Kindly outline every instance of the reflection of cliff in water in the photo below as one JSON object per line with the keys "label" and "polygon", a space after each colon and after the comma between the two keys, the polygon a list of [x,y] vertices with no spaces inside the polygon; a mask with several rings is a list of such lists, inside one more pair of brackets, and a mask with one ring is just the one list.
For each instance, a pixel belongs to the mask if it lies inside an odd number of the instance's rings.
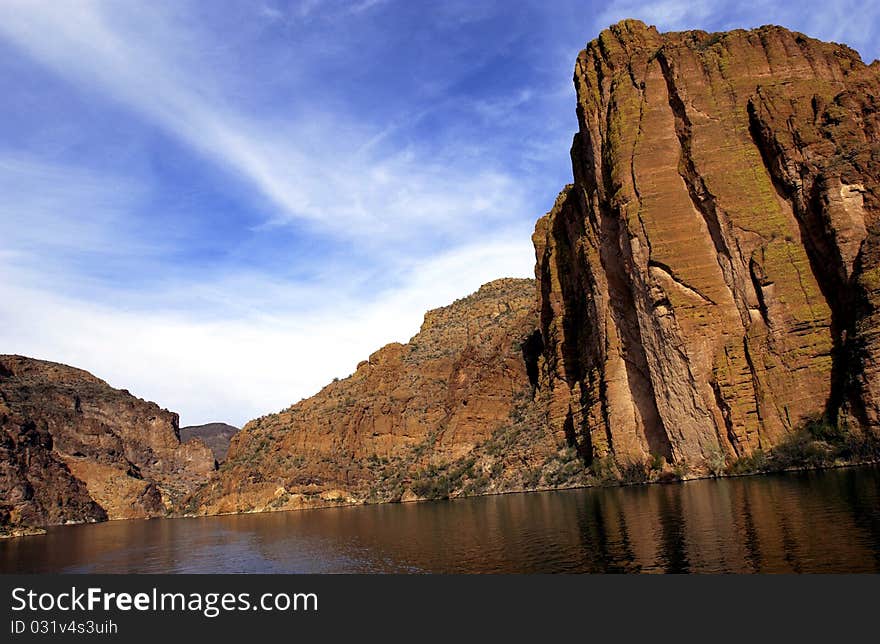
{"label": "reflection of cliff in water", "polygon": [[418,504],[401,504],[191,519],[111,522],[106,524],[52,528],[48,535],[0,542],[0,572],[88,571],[93,572],[410,572],[880,572],[880,467],[839,470],[663,485],[510,495]]}
{"label": "reflection of cliff in water", "polygon": [[806,572],[822,570],[880,570],[880,511],[877,506],[880,478],[876,468],[826,473],[807,473],[694,483],[678,486],[661,486],[609,490],[599,502],[591,504],[585,524],[591,524],[593,532],[612,533],[615,538],[601,542],[600,555],[592,561],[594,570],[633,570],[667,572],[730,571],[743,572]]}

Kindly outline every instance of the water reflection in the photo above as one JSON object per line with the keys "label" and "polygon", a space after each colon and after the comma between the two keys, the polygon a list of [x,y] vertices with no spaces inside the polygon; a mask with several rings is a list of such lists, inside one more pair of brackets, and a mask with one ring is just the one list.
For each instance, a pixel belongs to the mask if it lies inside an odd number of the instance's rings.
{"label": "water reflection", "polygon": [[880,467],[669,485],[513,495],[420,504],[392,505],[197,519],[137,521],[54,528],[47,535],[0,542],[0,572],[508,572],[880,572]]}

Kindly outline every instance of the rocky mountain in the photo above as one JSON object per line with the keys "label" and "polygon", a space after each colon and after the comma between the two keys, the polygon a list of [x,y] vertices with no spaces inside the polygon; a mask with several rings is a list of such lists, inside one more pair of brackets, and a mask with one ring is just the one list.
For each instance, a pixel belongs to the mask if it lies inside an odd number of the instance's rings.
{"label": "rocky mountain", "polygon": [[221,463],[225,460],[231,438],[235,433],[239,431],[239,428],[223,423],[216,422],[201,425],[189,426],[180,428],[180,441],[186,443],[193,439],[199,439],[210,448],[216,460]]}
{"label": "rocky mountain", "polygon": [[544,430],[548,427],[534,388],[540,340],[536,340],[535,283],[531,280],[504,279],[489,283],[470,296],[427,313],[420,331],[406,344],[390,343],[359,364],[351,377],[328,384],[320,393],[283,411],[251,421],[233,438],[227,459],[215,480],[192,499],[188,512],[209,513],[272,510],[366,501],[389,501],[582,483],[583,467],[572,450]]}
{"label": "rocky mountain", "polygon": [[865,65],[853,50],[776,27],[711,34],[697,31],[663,34],[637,21],[624,21],[606,30],[578,56],[574,77],[579,127],[571,152],[574,179],[534,230],[537,284],[501,279],[449,307],[428,313],[421,332],[406,345],[391,344],[361,363],[354,375],[281,413],[252,421],[234,438],[228,460],[215,481],[190,501],[189,512],[226,512],[281,509],[346,502],[397,500],[620,481],[637,482],[877,458],[880,353],[878,207],[880,64]]}
{"label": "rocky mountain", "polygon": [[578,55],[574,76],[579,127],[571,151],[574,179],[535,229],[541,334],[545,345],[540,367],[540,386],[550,391],[552,427],[575,445],[587,464],[610,456],[619,465],[658,461],[688,465],[701,473],[783,444],[805,427],[822,424],[854,434],[877,436],[880,407],[880,237],[878,233],[878,179],[880,175],[880,62],[867,65],[847,46],[821,42],[776,26],[712,34],[697,31],[662,34],[638,21],[624,21],[605,31]]}
{"label": "rocky mountain", "polygon": [[[359,364],[355,372],[283,411],[253,420],[232,436],[224,463],[212,474],[214,455],[198,437],[181,444],[175,415],[70,367],[13,356],[0,356],[0,524],[9,526],[143,516],[283,510],[348,503],[397,501],[609,483],[677,479],[880,459],[880,202],[880,63],[864,64],[854,50],[775,27],[712,34],[696,31],[665,34],[631,19],[608,28],[579,54],[575,68],[578,128],[571,150],[573,180],[535,227],[536,280],[501,279],[471,295],[427,314],[420,331],[406,344],[390,343]],[[182,432],[204,437],[218,454],[234,428],[213,424]]]}
{"label": "rocky mountain", "polygon": [[214,458],[209,448],[199,441],[180,444],[177,415],[111,386],[87,372],[67,366],[13,355],[0,355],[0,528],[7,530],[22,526],[34,526],[124,518],[162,516],[207,479],[214,468]]}

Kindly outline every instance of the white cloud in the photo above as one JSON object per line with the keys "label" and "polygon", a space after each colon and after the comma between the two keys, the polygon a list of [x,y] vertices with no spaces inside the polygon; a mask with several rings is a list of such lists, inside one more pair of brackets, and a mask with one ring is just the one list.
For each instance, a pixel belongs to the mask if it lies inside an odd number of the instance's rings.
{"label": "white cloud", "polygon": [[264,17],[269,20],[273,21],[282,20],[284,16],[283,12],[276,8],[268,5],[261,5],[258,10],[258,14]]}
{"label": "white cloud", "polygon": [[694,28],[699,28],[699,23],[714,14],[722,3],[711,0],[696,2],[689,0],[660,0],[651,2],[613,2],[606,7],[598,21],[603,28],[625,18],[636,18],[648,24],[655,24],[662,30],[678,29],[685,24],[689,24]]}
{"label": "white cloud", "polygon": [[250,183],[271,207],[273,223],[297,220],[309,222],[335,234],[359,239],[380,234],[404,238],[444,231],[459,235],[478,229],[522,207],[524,195],[517,182],[501,170],[446,155],[443,150],[411,147],[384,151],[376,144],[383,130],[357,121],[355,113],[331,113],[300,107],[297,120],[253,113],[224,94],[209,68],[188,69],[187,63],[197,56],[197,36],[175,23],[156,7],[84,0],[78,2],[10,0],[0,5],[0,34],[29,56],[76,83],[128,106],[232,174]]}
{"label": "white cloud", "polygon": [[[418,330],[423,313],[475,290],[483,283],[502,276],[530,276],[534,260],[527,229],[500,229],[443,253],[420,257],[386,256],[369,266],[323,267],[305,280],[292,281],[232,264],[219,269],[216,275],[175,276],[171,280],[154,273],[149,287],[131,288],[124,274],[112,282],[89,277],[78,264],[84,260],[101,265],[118,260],[125,271],[141,262],[165,264],[161,254],[166,251],[139,237],[131,222],[141,200],[146,200],[152,187],[82,167],[43,163],[26,157],[0,156],[0,299],[0,353],[18,353],[81,367],[110,382],[180,413],[184,424],[221,420],[236,423],[279,409],[315,392],[333,378],[350,374],[356,363],[389,341],[405,341]],[[367,280],[377,269],[394,275],[379,288]]]}
{"label": "white cloud", "polygon": [[751,0],[734,2],[730,0],[706,0],[699,2],[688,0],[618,0],[607,5],[597,19],[597,26],[601,29],[624,18],[635,18],[656,26],[662,31],[699,29],[712,30],[727,30],[739,28],[751,28],[768,24],[777,24],[820,39],[845,43],[859,50],[868,60],[877,55],[877,27],[880,20],[880,5],[846,0],[787,3],[774,0]]}
{"label": "white cloud", "polygon": [[[167,276],[142,265],[149,287],[88,279],[88,269],[110,257],[131,263],[161,261],[169,250],[141,237],[135,225],[140,204],[154,189],[143,176],[107,175],[89,169],[12,156],[0,159],[0,251],[0,352],[14,352],[82,367],[113,384],[181,413],[184,424],[221,420],[238,423],[283,407],[315,392],[334,377],[350,374],[357,362],[389,341],[405,341],[416,332],[425,311],[470,293],[486,281],[505,276],[531,276],[534,261],[528,227],[536,214],[525,207],[527,186],[491,163],[473,145],[452,141],[447,148],[410,145],[394,148],[388,140],[395,127],[376,128],[357,119],[356,109],[321,114],[300,105],[296,122],[254,110],[236,101],[215,68],[199,60],[199,36],[159,4],[6,0],[0,4],[0,37],[80,89],[122,105],[225,170],[250,188],[267,213],[267,227],[301,221],[376,258],[369,266],[337,266],[295,282],[232,264],[206,275]],[[281,18],[270,11],[254,10],[254,19],[265,22]],[[379,288],[368,283],[370,274],[394,275]],[[308,15],[309,2],[299,6]]]}
{"label": "white cloud", "polygon": [[353,14],[358,14],[363,13],[372,9],[386,4],[388,0],[361,0],[361,1],[350,4],[348,8],[349,12]]}
{"label": "white cloud", "polygon": [[[304,313],[264,316],[256,312],[251,316],[211,321],[197,318],[182,311],[161,311],[101,305],[30,285],[27,278],[8,266],[2,267],[7,278],[0,282],[0,301],[15,304],[0,308],[0,326],[3,330],[1,352],[8,351],[78,366],[111,383],[181,413],[183,425],[219,420],[240,424],[251,418],[283,408],[315,392],[334,377],[344,377],[353,371],[357,362],[390,341],[407,341],[418,329],[425,311],[445,304],[500,276],[532,276],[533,251],[525,235],[461,248],[411,266],[399,287],[371,300],[333,293],[329,284],[317,285],[307,294],[298,286],[297,297],[310,297],[316,308]],[[293,293],[284,293],[282,287],[252,281],[238,286],[243,290],[234,293],[227,284],[217,288],[228,298],[237,299],[251,289],[293,299]]]}
{"label": "white cloud", "polygon": [[95,172],[85,167],[47,162],[26,155],[0,154],[0,250],[22,256],[29,253],[43,255],[37,260],[44,268],[51,255],[75,253],[125,256],[150,254],[155,251],[144,244],[133,231],[132,209],[145,195],[144,185],[130,178]]}

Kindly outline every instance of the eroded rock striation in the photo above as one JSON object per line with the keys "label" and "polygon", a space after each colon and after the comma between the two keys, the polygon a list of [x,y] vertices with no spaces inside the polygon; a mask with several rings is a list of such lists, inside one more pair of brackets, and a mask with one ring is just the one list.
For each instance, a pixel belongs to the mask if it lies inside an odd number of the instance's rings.
{"label": "eroded rock striation", "polygon": [[579,54],[574,75],[579,126],[571,151],[574,179],[535,229],[541,334],[545,348],[540,367],[540,386],[549,390],[551,423],[556,434],[574,444],[587,463],[610,456],[620,465],[659,459],[700,469],[711,459],[738,459],[779,444],[811,418],[824,415],[856,432],[877,432],[880,407],[880,284],[878,218],[880,64],[867,65],[847,46],[821,42],[779,27],[711,34],[698,31],[662,34],[638,21],[624,21],[604,31]]}
{"label": "eroded rock striation", "polygon": [[858,460],[843,434],[878,437],[880,342],[878,244],[878,63],[866,66],[853,50],[776,27],[716,34],[693,32],[662,34],[638,21],[624,21],[606,30],[579,55],[574,76],[579,126],[571,151],[574,179],[535,227],[536,289],[524,281],[500,280],[451,306],[429,313],[419,334],[406,345],[390,344],[360,364],[355,374],[285,411],[250,422],[235,439],[218,478],[192,498],[189,512],[226,512],[279,509],[368,500],[381,501],[609,482],[655,480],[836,462],[836,458]]}
{"label": "eroded rock striation", "polygon": [[111,386],[89,373],[64,365],[13,355],[0,355],[0,526],[7,528],[166,515],[178,502],[206,480],[214,468],[214,456],[201,441],[180,444],[177,415]]}
{"label": "eroded rock striation", "polygon": [[251,421],[232,440],[228,455],[215,480],[194,497],[187,511],[205,513],[273,510],[367,501],[389,501],[572,484],[584,470],[574,453],[549,434],[535,387],[540,346],[536,344],[535,281],[504,278],[487,284],[474,294],[426,314],[421,330],[406,344],[390,343],[359,364],[353,375],[328,385],[320,393],[283,411]]}

